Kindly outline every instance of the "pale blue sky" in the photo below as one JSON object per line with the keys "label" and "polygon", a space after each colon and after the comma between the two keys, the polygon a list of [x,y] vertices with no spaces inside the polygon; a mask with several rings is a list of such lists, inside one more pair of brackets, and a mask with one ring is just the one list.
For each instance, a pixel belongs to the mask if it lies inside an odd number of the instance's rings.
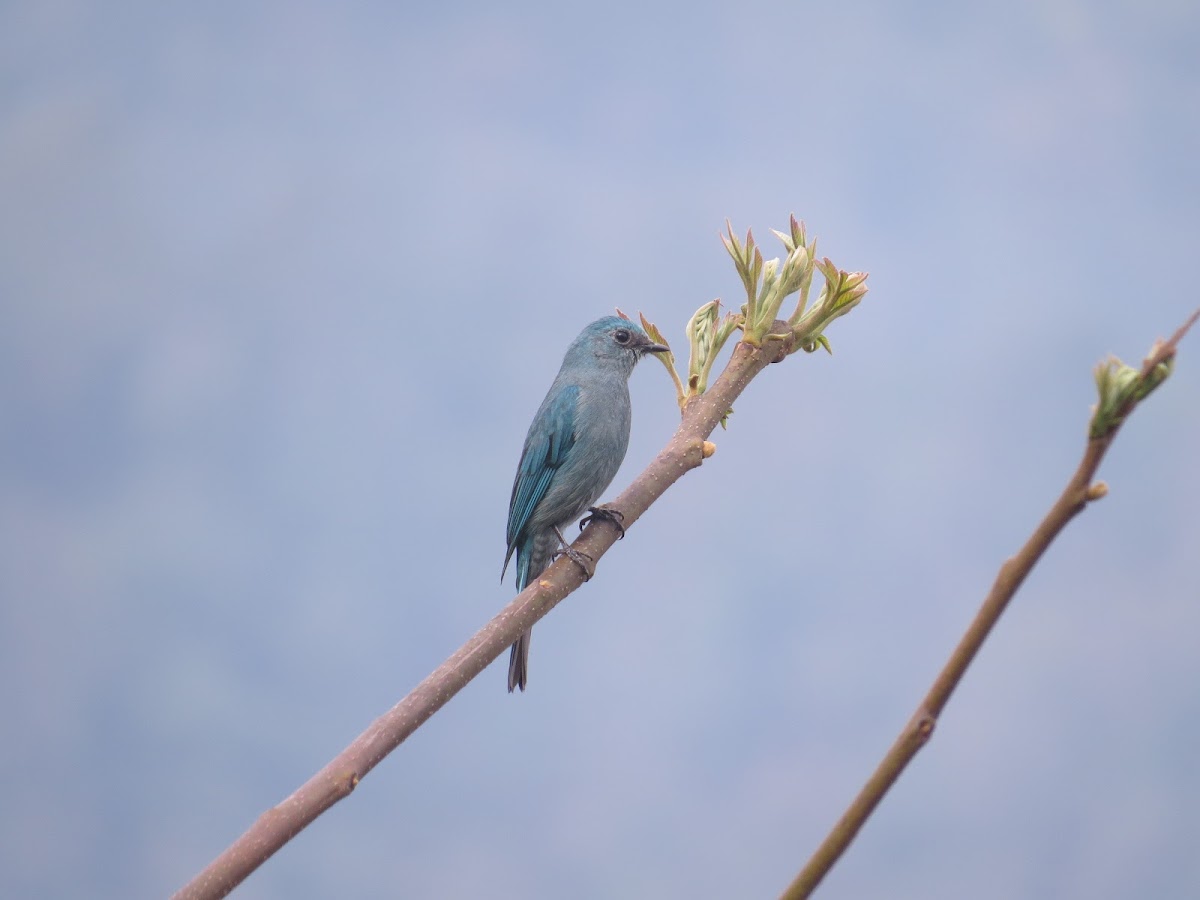
{"label": "pale blue sky", "polygon": [[[1200,13],[1195,4],[1038,2],[999,4],[507,4],[428,5],[7,3],[0,7],[0,688],[8,738],[0,747],[0,895],[30,897],[159,897],[176,888],[432,669],[512,596],[499,579],[508,493],[526,425],[578,328],[617,307],[647,313],[677,346],[693,309],[717,295],[736,304],[739,284],[716,236],[726,218],[768,240],[794,210],[842,268],[870,270],[872,293],[829,333],[836,355],[795,358],[766,372],[740,402],[712,460],[678,484],[604,560],[599,576],[536,628],[527,695],[508,697],[502,663],[488,670],[339,805],[246,882],[237,897],[773,897],[788,882],[894,738],[995,576],[1059,491],[1082,451],[1094,364],[1110,351],[1134,361],[1199,303],[1191,273],[1200,239]],[[1129,423],[1101,472],[1113,492],[1078,519],[1029,581],[951,704],[936,735],[821,891],[827,898],[1164,898],[1200,896],[1200,467],[1200,339],[1189,340],[1172,381]],[[614,495],[668,439],[677,417],[665,373],[650,363],[634,374],[634,437]]]}

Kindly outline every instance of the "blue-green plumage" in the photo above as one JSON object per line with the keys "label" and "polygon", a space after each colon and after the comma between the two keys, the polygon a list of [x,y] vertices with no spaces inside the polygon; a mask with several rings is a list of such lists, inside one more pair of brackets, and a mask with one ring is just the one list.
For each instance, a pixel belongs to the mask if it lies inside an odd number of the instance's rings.
{"label": "blue-green plumage", "polygon": [[[619,468],[627,449],[631,415],[627,380],[638,360],[647,352],[661,352],[668,349],[651,341],[639,326],[626,319],[610,316],[589,324],[568,348],[559,372],[530,425],[513,485],[507,525],[507,551],[501,577],[515,554],[515,577],[519,593],[551,563],[559,548],[558,531],[582,515],[608,487]],[[511,647],[508,690],[526,689],[529,631]]]}

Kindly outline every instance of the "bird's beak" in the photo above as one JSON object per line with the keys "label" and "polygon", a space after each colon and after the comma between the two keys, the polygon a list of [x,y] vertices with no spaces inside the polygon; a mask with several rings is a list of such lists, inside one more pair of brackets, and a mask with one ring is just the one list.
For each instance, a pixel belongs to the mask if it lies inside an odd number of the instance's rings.
{"label": "bird's beak", "polygon": [[669,351],[669,347],[661,344],[651,343],[643,348],[644,352],[651,353],[661,353]]}

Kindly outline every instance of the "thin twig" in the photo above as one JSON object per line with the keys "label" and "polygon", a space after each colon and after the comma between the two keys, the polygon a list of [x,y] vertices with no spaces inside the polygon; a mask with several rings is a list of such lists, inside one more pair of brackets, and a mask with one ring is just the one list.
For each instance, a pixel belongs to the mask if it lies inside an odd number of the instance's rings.
{"label": "thin twig", "polygon": [[[584,582],[580,568],[567,560],[559,560],[388,712],[379,717],[355,741],[284,801],[261,815],[251,827],[174,896],[176,900],[197,900],[223,897],[328,808],[351,793],[362,778],[512,644],[523,633]],[[708,453],[704,442],[753,378],[770,363],[783,359],[791,341],[772,341],[761,349],[739,342],[725,370],[708,391],[688,401],[678,430],[652,463],[612,504],[623,513],[622,524],[626,530],[673,484],[688,471],[699,466]],[[609,524],[589,525],[572,547],[598,561],[617,539],[619,529]]]}
{"label": "thin twig", "polygon": [[[1078,468],[1049,512],[1019,552],[1002,565],[990,592],[923,700],[871,777],[782,896],[783,900],[802,900],[809,897],[856,836],[868,817],[933,733],[937,720],[973,659],[1019,587],[1058,534],[1091,502],[1106,494],[1104,483],[1093,484],[1093,479],[1122,422],[1140,402],[1132,395],[1115,418],[1118,424],[1104,436],[1089,440]],[[1200,318],[1199,309],[1167,341],[1157,344],[1143,364],[1139,377],[1144,382],[1159,365],[1174,359],[1178,342]]]}

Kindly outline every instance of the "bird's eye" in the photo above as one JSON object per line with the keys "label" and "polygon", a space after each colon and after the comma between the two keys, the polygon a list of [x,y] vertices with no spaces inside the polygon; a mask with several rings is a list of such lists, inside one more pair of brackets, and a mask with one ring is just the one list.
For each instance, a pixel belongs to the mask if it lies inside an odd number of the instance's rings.
{"label": "bird's eye", "polygon": [[621,345],[627,345],[631,339],[631,332],[626,329],[618,329],[614,334],[614,338],[617,343]]}

